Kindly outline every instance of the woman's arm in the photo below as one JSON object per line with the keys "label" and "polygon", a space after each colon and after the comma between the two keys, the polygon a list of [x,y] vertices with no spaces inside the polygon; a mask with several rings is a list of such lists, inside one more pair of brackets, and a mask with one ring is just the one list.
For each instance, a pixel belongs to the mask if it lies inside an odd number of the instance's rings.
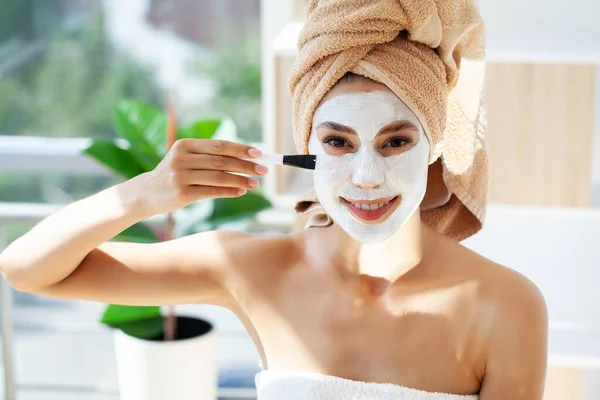
{"label": "woman's arm", "polygon": [[109,188],[89,197],[70,204],[39,223],[27,233],[10,244],[0,255],[0,268],[6,280],[18,290],[35,291],[66,279],[93,249],[102,243],[109,240],[130,226],[146,218],[141,201],[141,195],[145,180],[142,175],[133,179]]}
{"label": "woman's arm", "polygon": [[229,291],[226,287],[227,272],[235,268],[227,254],[233,251],[244,251],[254,240],[250,235],[238,232],[211,231],[164,242],[148,244],[113,242],[104,243],[84,257],[75,270],[65,278],[51,285],[37,287],[29,291],[46,296],[60,298],[67,298],[127,305],[151,305],[208,304],[226,306],[230,300]]}
{"label": "woman's arm", "polygon": [[521,276],[506,286],[502,302],[495,307],[494,328],[490,334],[489,351],[480,397],[481,400],[542,400],[544,389],[547,363],[548,323],[547,309],[544,298],[537,287],[532,283]]}
{"label": "woman's arm", "polygon": [[106,242],[130,226],[153,215],[171,212],[198,200],[220,197],[238,197],[254,186],[248,178],[227,172],[258,174],[256,164],[239,158],[251,158],[250,147],[230,142],[190,139],[178,141],[155,170],[68,205],[44,220],[11,244],[0,255],[0,269],[6,280],[18,290],[53,296],[85,299],[117,303],[169,303],[186,302],[202,287],[208,291],[218,289],[210,272],[219,269],[219,245],[232,234],[213,233],[156,244],[111,243]]}

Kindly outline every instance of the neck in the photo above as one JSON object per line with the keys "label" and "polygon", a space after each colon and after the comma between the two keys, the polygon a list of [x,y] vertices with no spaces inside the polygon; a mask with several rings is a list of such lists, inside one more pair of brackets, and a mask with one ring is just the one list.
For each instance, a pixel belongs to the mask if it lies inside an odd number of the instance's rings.
{"label": "neck", "polygon": [[347,264],[353,273],[360,275],[366,275],[384,279],[392,283],[421,263],[423,251],[423,232],[419,211],[418,209],[397,232],[385,241],[377,244],[366,244],[358,242],[346,235],[350,250],[348,253],[351,258]]}

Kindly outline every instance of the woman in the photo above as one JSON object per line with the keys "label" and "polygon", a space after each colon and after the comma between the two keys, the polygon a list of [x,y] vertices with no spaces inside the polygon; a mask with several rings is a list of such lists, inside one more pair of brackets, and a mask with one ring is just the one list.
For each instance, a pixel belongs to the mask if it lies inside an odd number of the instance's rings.
{"label": "woman", "polygon": [[[311,217],[305,230],[282,236],[257,237],[237,232],[207,232],[157,244],[116,243],[108,241],[129,226],[153,215],[171,212],[193,202],[209,198],[241,196],[258,185],[255,179],[232,174],[264,175],[268,170],[252,161],[261,151],[239,143],[205,140],[179,140],[155,170],[68,205],[15,241],[0,255],[0,267],[6,279],[17,289],[47,296],[136,305],[208,303],[229,308],[239,316],[259,349],[265,370],[257,375],[259,399],[463,399],[542,399],[546,360],[547,315],[543,298],[535,286],[522,276],[479,256],[457,243],[480,228],[485,201],[480,192],[486,178],[480,148],[467,142],[481,140],[479,125],[470,120],[467,106],[446,96],[461,83],[458,74],[477,45],[478,12],[471,2],[411,2],[322,0],[308,2],[308,21],[300,40],[301,56],[291,80],[295,104],[295,132],[299,151],[316,154],[319,166],[314,175],[315,194],[297,206]],[[472,132],[473,136],[443,138],[457,132]],[[468,154],[471,161],[467,167],[456,161]],[[459,35],[459,40],[446,40],[448,32]],[[457,120],[451,118],[459,105]]]}

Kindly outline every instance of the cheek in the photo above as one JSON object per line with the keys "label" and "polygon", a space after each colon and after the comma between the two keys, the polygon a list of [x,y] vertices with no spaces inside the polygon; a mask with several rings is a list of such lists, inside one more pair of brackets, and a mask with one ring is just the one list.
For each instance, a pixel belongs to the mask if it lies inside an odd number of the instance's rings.
{"label": "cheek", "polygon": [[355,172],[355,167],[354,154],[336,155],[320,154],[322,155],[317,155],[317,163],[315,173],[319,173],[325,178],[335,183],[342,183]]}
{"label": "cheek", "polygon": [[[332,174],[324,171],[315,171],[313,177],[313,186],[317,197],[322,205],[327,208],[332,207],[337,201],[335,179]],[[329,213],[332,211],[328,209]]]}
{"label": "cheek", "polygon": [[396,185],[403,186],[406,190],[415,185],[420,186],[423,181],[427,179],[428,167],[427,158],[421,154],[415,153],[409,153],[404,156],[389,157],[386,161],[386,178],[388,180]]}
{"label": "cheek", "polygon": [[313,177],[314,183],[320,186],[322,190],[334,191],[338,187],[343,186],[348,179],[347,179],[351,172],[343,169],[328,169],[326,170],[315,170]]}
{"label": "cheek", "polygon": [[337,197],[339,191],[347,187],[352,181],[352,176],[354,170],[348,156],[337,156],[319,155],[317,158],[317,168],[313,173],[313,181],[315,189],[318,194]]}
{"label": "cheek", "polygon": [[323,154],[325,153],[322,145],[316,133],[313,131],[309,140],[308,146],[308,150],[310,154],[318,155]]}

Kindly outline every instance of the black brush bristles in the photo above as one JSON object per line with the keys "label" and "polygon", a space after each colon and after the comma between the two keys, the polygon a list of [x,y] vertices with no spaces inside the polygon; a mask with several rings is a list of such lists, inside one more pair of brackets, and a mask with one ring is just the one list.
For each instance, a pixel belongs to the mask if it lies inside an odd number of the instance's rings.
{"label": "black brush bristles", "polygon": [[316,155],[283,155],[283,164],[286,165],[305,169],[314,170],[316,167]]}

